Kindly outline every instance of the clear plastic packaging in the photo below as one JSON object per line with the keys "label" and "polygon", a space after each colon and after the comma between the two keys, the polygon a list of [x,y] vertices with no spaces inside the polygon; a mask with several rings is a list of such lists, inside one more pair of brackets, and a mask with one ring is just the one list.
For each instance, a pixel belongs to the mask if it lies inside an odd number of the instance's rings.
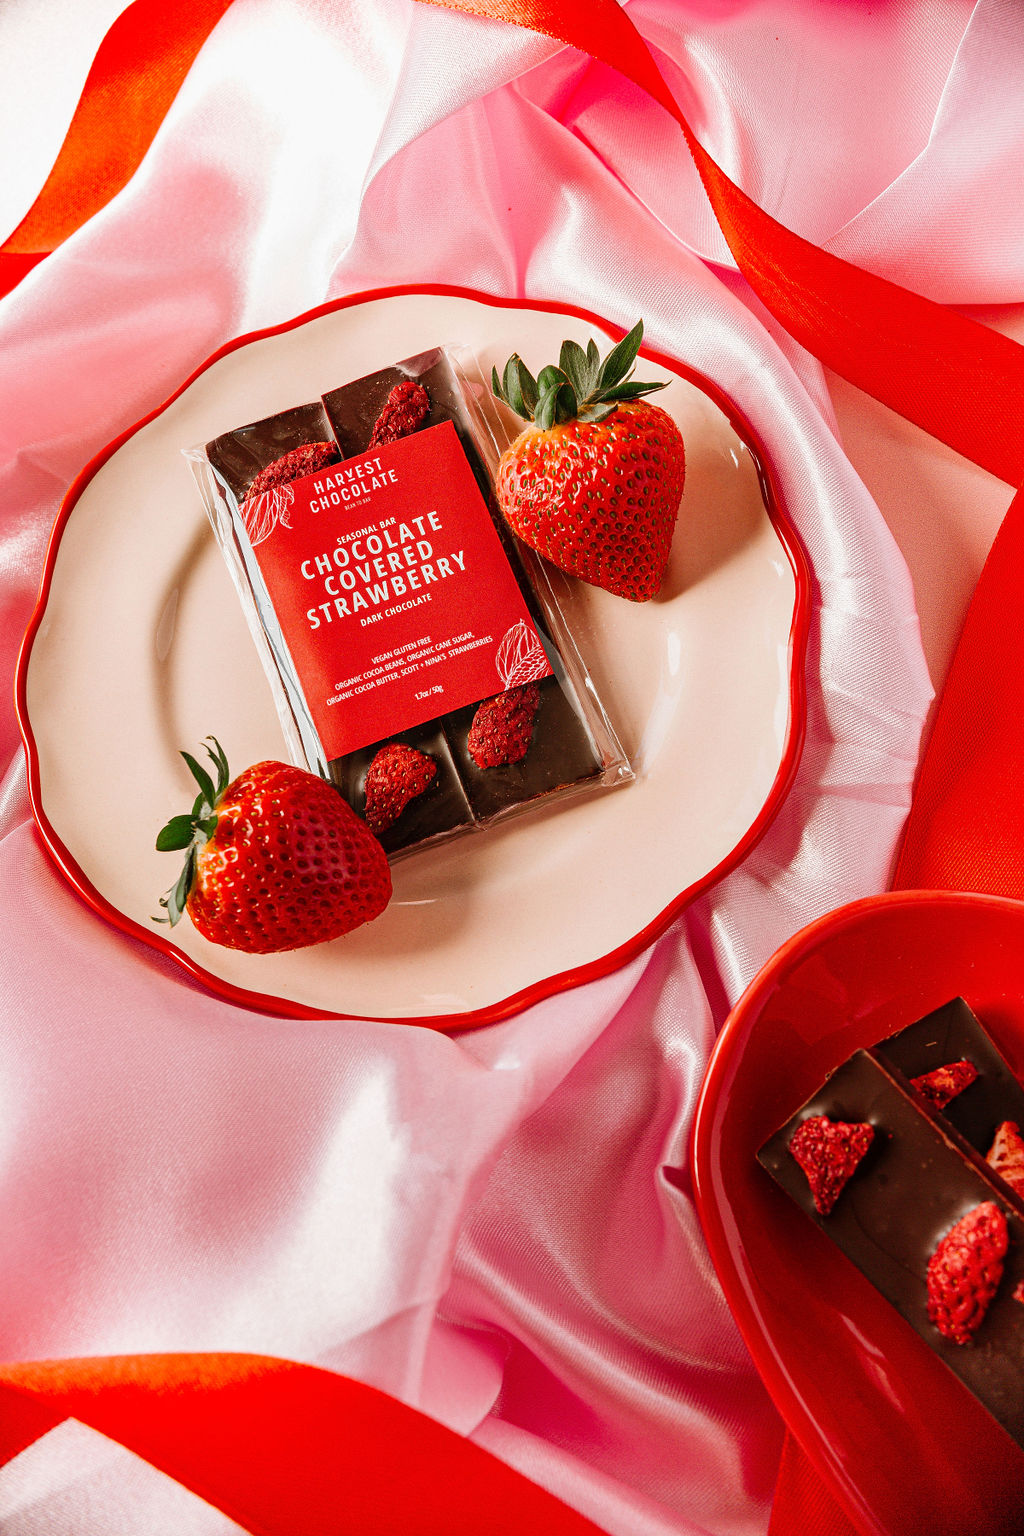
{"label": "clear plastic packaging", "polygon": [[481,827],[554,797],[613,788],[634,776],[596,692],[544,563],[515,539],[500,516],[491,488],[502,430],[483,416],[476,403],[484,388],[473,357],[439,346],[186,452],[263,660],[292,759],[333,782],[375,831],[390,854]]}

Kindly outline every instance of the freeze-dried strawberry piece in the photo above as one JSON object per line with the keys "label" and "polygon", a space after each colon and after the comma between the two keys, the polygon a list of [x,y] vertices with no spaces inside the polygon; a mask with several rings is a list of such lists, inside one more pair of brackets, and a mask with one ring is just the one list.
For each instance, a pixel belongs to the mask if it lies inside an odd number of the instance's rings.
{"label": "freeze-dried strawberry piece", "polygon": [[535,718],[540,701],[540,689],[534,681],[508,690],[482,702],[476,712],[468,733],[467,746],[473,761],[482,769],[517,763],[525,758],[532,740]]}
{"label": "freeze-dried strawberry piece", "polygon": [[870,1124],[833,1121],[822,1114],[803,1120],[789,1142],[789,1150],[805,1173],[818,1212],[824,1216],[830,1213],[842,1191],[872,1143],[874,1131]]}
{"label": "freeze-dried strawberry piece", "polygon": [[1004,1121],[997,1128],[992,1145],[987,1155],[986,1160],[995,1173],[1020,1195],[1024,1197],[1024,1139],[1016,1122]]}
{"label": "freeze-dried strawberry piece", "polygon": [[966,1059],[946,1064],[927,1073],[911,1079],[911,1085],[930,1107],[940,1112],[955,1097],[974,1082],[978,1075],[977,1068]]}
{"label": "freeze-dried strawberry piece", "polygon": [[324,468],[339,461],[340,457],[337,446],[332,442],[312,442],[294,449],[268,465],[255,476],[246,493],[245,502],[252,500],[266,492]]}
{"label": "freeze-dried strawberry piece", "polygon": [[365,781],[365,821],[372,831],[379,833],[392,825],[399,817],[410,802],[425,791],[437,776],[437,764],[430,756],[403,743],[388,743],[377,752],[369,766]]}
{"label": "freeze-dried strawberry piece", "polygon": [[1024,1280],[1021,1280],[1015,1288],[1012,1294],[1012,1299],[1024,1305]]}
{"label": "freeze-dried strawberry piece", "polygon": [[943,1336],[958,1344],[969,1343],[981,1324],[1002,1278],[1003,1262],[1008,1247],[1008,1233],[1005,1215],[994,1201],[986,1201],[975,1207],[959,1220],[940,1241],[929,1261],[927,1271],[927,1309],[929,1318]]}
{"label": "freeze-dried strawberry piece", "polygon": [[422,424],[430,410],[430,400],[426,388],[412,380],[406,380],[394,386],[389,393],[373,427],[368,446],[370,448],[395,442],[417,430]]}

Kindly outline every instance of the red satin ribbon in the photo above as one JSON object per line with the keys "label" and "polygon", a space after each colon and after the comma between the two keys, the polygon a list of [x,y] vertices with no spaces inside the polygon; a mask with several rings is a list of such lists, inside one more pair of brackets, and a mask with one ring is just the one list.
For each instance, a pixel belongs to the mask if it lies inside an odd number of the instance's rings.
{"label": "red satin ribbon", "polygon": [[[831,369],[1014,487],[1024,481],[1024,348],[972,321],[818,249],[771,218],[731,181],[699,144],[672,96],[646,44],[616,0],[426,0],[434,4],[522,26],[569,44],[617,70],[656,99],[679,124],[736,263],[758,296],[795,339]],[[1024,568],[1024,494],[1013,502],[976,589],[926,752],[896,876],[902,887],[935,885],[1020,895],[1024,886],[1024,817],[1018,785],[1024,760],[1024,627],[1014,620],[1018,575]],[[855,1536],[854,1528],[828,1494],[794,1442],[786,1437],[769,1536]]]}
{"label": "red satin ribbon", "polygon": [[1011,485],[1024,482],[1024,415],[1017,406],[1024,386],[1024,348],[967,318],[826,253],[774,220],[737,187],[700,145],[672,96],[644,40],[616,0],[426,0],[441,7],[516,24],[575,47],[620,72],[655,98],[676,121],[683,133],[731,251],[753,289],[794,338],[835,371]]}
{"label": "red satin ribbon", "polygon": [[69,1416],[128,1447],[258,1536],[454,1536],[485,1532],[490,1536],[599,1536],[599,1528],[481,1448],[383,1393],[339,1375],[275,1358],[230,1354],[178,1354],[61,1361],[0,1367],[0,1464]]}
{"label": "red satin ribbon", "polygon": [[25,218],[0,248],[0,297],[11,290],[25,274],[122,189],[138,167],[203,42],[232,0],[191,0],[185,5],[168,5],[165,0],[134,0],[112,25],[101,43],[53,170]]}
{"label": "red satin ribbon", "polygon": [[1018,492],[1005,516],[982,571],[944,690],[921,768],[893,884],[899,889],[963,889],[1019,898],[1024,890],[1024,627],[1020,618],[1022,579],[1024,575],[1024,492]]}
{"label": "red satin ribbon", "polygon": [[857,1530],[838,1507],[796,1440],[787,1433],[784,1440],[768,1536],[860,1536]]}
{"label": "red satin ribbon", "polygon": [[[481,1528],[480,1507],[446,1505],[434,1525],[446,1479],[485,1491],[460,1462],[484,1455],[441,1430],[395,1406],[368,1408],[358,1384],[283,1362],[214,1356],[62,1363],[0,1372],[0,1451],[10,1455],[69,1413],[104,1429],[258,1532],[273,1536],[361,1531],[451,1532]],[[829,255],[771,219],[725,175],[694,137],[640,35],[615,0],[429,0],[433,3],[542,32],[615,68],[659,101],[680,126],[738,266],[764,303],[798,341],[835,371],[1014,487],[1024,481],[1024,349],[960,315]],[[929,884],[1021,894],[1024,828],[1018,792],[1024,724],[1024,628],[1014,618],[1018,571],[1024,568],[1024,497],[1015,498],[976,590],[925,758],[897,874],[899,885]],[[187,8],[135,0],[105,38],[57,163],[32,211],[0,250],[0,294],[122,187],[137,167],[198,48],[230,0],[194,0]],[[771,1536],[849,1536],[851,1528],[790,1441],[783,1456]],[[503,1493],[489,1507],[486,1530],[581,1531],[595,1529],[549,1498],[541,1515],[516,1501],[547,1497],[495,1462]],[[383,1524],[373,1479],[391,1492],[397,1478],[387,1445],[408,1440],[420,1483],[397,1524]]]}

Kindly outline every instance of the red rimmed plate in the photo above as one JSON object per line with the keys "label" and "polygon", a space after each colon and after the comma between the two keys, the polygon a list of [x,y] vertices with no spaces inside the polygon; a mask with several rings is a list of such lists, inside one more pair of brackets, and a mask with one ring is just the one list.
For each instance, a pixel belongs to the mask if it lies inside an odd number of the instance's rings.
{"label": "red rimmed plate", "polygon": [[851,1519],[870,1536],[933,1536],[942,1531],[970,1531],[972,1536],[1013,1536],[1021,1530],[1024,1454],[863,1277],[776,1187],[756,1162],[757,1149],[847,1056],[958,995],[966,997],[1018,1073],[1024,1077],[1024,903],[959,893],[903,892],[872,898],[835,911],[796,935],[765,966],[732,1012],[713,1053],[695,1120],[693,1158],[698,1209],[719,1278],[759,1370],[786,1421]]}
{"label": "red rimmed plate", "polygon": [[70,489],[51,541],[40,600],[19,661],[18,698],[34,811],[48,848],[73,885],[102,916],[172,957],[223,997],[287,1016],[374,1017],[450,1028],[490,1022],[546,995],[612,971],[656,937],[692,897],[742,858],[769,824],[795,773],[804,727],[802,667],[809,609],[808,568],[754,434],[715,386],[677,362],[647,352],[646,370],[669,381],[658,399],[678,420],[688,444],[687,486],[666,587],[654,603],[636,606],[574,583],[571,599],[588,662],[639,776],[624,790],[536,812],[506,827],[412,856],[395,867],[395,897],[382,919],[334,944],[278,956],[249,956],[211,946],[184,922],[169,936],[150,921],[173,872],[153,847],[154,830],[190,798],[179,750],[215,732],[235,767],[283,752],[276,715],[240,610],[180,450],[441,342],[473,346],[486,373],[516,348],[531,360],[555,355],[562,338],[620,334],[595,317],[567,307],[495,300],[462,290],[416,288],[356,295],[220,349],[167,403],[96,457]]}

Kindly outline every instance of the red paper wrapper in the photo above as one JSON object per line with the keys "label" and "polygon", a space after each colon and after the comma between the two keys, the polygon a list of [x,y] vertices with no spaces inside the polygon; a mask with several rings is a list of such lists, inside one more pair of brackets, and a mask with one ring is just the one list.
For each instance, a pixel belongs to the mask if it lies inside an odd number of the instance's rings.
{"label": "red paper wrapper", "polygon": [[501,520],[491,491],[501,429],[486,422],[474,402],[473,386],[445,349],[438,347],[186,452],[263,658],[293,759],[332,780],[392,853],[479,827],[544,798],[618,786],[632,779],[632,770],[596,693],[545,565],[515,540]]}

